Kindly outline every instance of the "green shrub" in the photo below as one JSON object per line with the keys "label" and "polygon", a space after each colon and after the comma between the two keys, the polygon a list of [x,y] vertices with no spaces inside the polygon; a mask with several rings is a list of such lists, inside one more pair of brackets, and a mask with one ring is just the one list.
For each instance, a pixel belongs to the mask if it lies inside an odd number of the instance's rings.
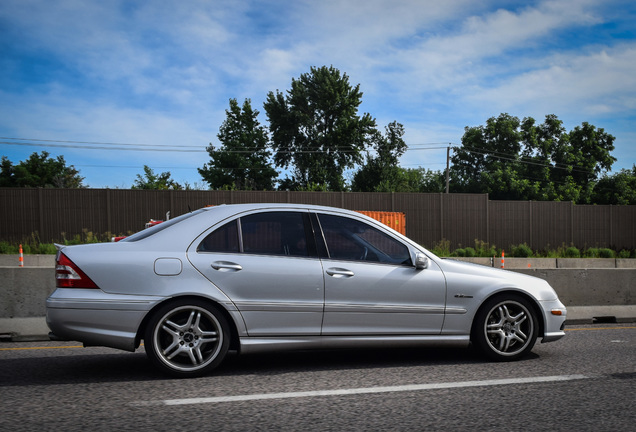
{"label": "green shrub", "polygon": [[533,256],[533,252],[531,248],[525,243],[517,246],[513,247],[512,252],[512,256],[515,257],[526,258],[531,257]]}
{"label": "green shrub", "polygon": [[53,243],[44,243],[40,244],[37,252],[34,253],[41,254],[56,254],[57,250],[57,249]]}
{"label": "green shrub", "polygon": [[464,257],[466,256],[466,252],[465,249],[461,248],[457,248],[452,254],[452,256],[459,257]]}
{"label": "green shrub", "polygon": [[599,249],[599,257],[602,258],[614,258],[615,256],[614,251],[608,248],[601,248],[603,249]]}
{"label": "green shrub", "polygon": [[600,249],[596,248],[588,248],[584,253],[584,257],[589,258],[596,258],[600,257]]}
{"label": "green shrub", "polygon": [[0,244],[0,254],[17,254],[18,252],[18,247],[9,243],[5,241],[1,241]]}
{"label": "green shrub", "polygon": [[451,256],[450,247],[450,241],[448,240],[442,239],[438,244],[434,245],[432,249],[430,250],[436,255],[442,257],[446,257]]}
{"label": "green shrub", "polygon": [[579,258],[581,255],[579,249],[573,246],[571,246],[564,250],[564,257],[569,258]]}
{"label": "green shrub", "polygon": [[465,256],[468,257],[474,257],[476,256],[476,252],[474,248],[470,247],[466,247],[465,250]]}
{"label": "green shrub", "polygon": [[619,258],[630,258],[631,254],[629,250],[626,250],[624,249],[620,251],[617,256]]}
{"label": "green shrub", "polygon": [[475,240],[475,256],[480,257],[492,257],[498,255],[496,247],[485,242],[479,240]]}

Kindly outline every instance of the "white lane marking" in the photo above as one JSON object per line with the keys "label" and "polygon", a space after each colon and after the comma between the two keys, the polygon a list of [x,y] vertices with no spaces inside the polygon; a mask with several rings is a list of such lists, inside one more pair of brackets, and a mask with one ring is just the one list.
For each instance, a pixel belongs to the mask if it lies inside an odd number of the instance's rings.
{"label": "white lane marking", "polygon": [[167,406],[178,405],[203,404],[210,404],[230,402],[251,401],[275,399],[303,398],[325,396],[335,396],[397,392],[405,392],[457,388],[488,386],[554,382],[586,379],[590,377],[583,375],[562,375],[560,376],[553,376],[488,380],[443,383],[417,384],[397,386],[324,390],[297,392],[254,394],[230,396],[177,399],[141,402],[134,405],[140,406],[163,405]]}

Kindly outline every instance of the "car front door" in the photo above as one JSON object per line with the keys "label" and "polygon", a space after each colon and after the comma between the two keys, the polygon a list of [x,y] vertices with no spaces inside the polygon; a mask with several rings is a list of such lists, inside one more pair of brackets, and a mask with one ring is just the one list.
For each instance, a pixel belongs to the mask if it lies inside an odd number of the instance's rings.
{"label": "car front door", "polygon": [[445,279],[441,270],[432,260],[426,269],[416,269],[412,263],[413,249],[387,232],[365,221],[343,216],[320,213],[318,218],[326,246],[327,258],[322,259],[325,276],[325,306],[322,335],[334,335],[439,334],[443,325],[446,291]]}
{"label": "car front door", "polygon": [[242,216],[206,234],[196,246],[196,251],[188,255],[193,265],[232,300],[242,315],[250,336],[295,335],[319,335],[321,330],[324,296],[324,285],[321,262],[318,258],[307,212],[279,211],[267,211]]}

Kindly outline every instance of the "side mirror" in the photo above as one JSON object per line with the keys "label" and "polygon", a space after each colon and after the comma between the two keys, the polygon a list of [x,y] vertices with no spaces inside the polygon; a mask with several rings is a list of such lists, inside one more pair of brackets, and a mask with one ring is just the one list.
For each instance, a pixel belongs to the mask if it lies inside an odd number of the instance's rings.
{"label": "side mirror", "polygon": [[417,254],[416,252],[415,263],[415,267],[418,271],[419,270],[425,269],[429,267],[429,258],[424,254],[420,252],[418,252]]}

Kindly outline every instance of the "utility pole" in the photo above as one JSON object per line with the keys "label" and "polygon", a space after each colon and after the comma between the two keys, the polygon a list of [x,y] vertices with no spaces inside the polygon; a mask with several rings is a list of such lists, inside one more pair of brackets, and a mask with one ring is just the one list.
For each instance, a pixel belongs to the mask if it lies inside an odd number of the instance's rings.
{"label": "utility pole", "polygon": [[449,175],[450,155],[450,142],[447,148],[447,152],[446,171],[446,194],[449,194]]}

